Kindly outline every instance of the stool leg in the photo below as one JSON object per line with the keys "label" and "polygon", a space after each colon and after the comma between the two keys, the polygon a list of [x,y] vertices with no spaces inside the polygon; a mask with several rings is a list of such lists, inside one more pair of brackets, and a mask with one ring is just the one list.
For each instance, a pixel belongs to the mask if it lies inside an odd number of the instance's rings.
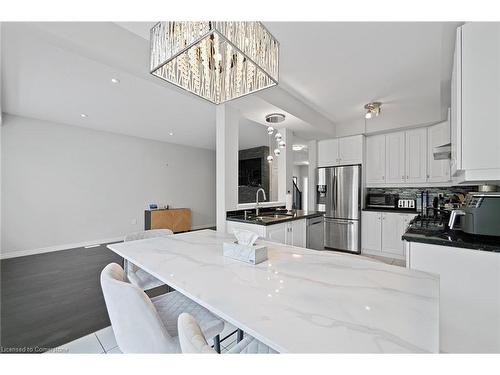
{"label": "stool leg", "polygon": [[218,353],[220,354],[221,353],[220,340],[220,335],[216,335],[213,340],[214,342],[214,350]]}
{"label": "stool leg", "polygon": [[243,338],[243,334],[244,334],[243,330],[239,329],[237,331],[237,343],[239,343]]}
{"label": "stool leg", "polygon": [[124,257],[123,260],[123,268],[125,275],[128,281],[128,259],[127,261]]}

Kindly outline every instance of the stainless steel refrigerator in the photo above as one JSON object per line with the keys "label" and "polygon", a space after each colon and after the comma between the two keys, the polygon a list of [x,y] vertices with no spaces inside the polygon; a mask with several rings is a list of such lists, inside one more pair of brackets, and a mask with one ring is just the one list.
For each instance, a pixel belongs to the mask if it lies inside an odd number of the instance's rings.
{"label": "stainless steel refrigerator", "polygon": [[360,211],[361,193],[361,165],[354,165],[352,166],[326,167],[317,169],[317,210],[325,212],[324,229],[324,242],[325,248],[355,253],[360,253],[360,219],[361,215]]}

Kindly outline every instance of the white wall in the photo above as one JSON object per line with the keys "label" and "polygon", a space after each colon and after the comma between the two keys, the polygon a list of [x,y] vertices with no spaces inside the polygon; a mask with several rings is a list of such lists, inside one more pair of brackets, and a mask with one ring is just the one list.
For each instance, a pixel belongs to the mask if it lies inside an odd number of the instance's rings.
{"label": "white wall", "polygon": [[215,222],[215,152],[208,150],[75,127],[4,114],[2,141],[2,257],[28,253],[32,250],[122,237],[126,233],[144,229],[144,210],[148,202],[156,202],[173,206],[192,208],[193,227],[213,226]]}

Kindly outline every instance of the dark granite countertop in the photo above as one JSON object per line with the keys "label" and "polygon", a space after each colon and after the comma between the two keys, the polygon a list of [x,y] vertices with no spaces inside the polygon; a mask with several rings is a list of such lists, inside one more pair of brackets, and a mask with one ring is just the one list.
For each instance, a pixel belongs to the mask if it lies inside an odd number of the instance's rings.
{"label": "dark granite countertop", "polygon": [[263,211],[259,216],[260,219],[255,218],[255,214],[253,212],[250,216],[250,219],[245,219],[243,214],[232,214],[227,216],[226,221],[232,221],[265,226],[270,225],[291,221],[310,218],[319,217],[324,216],[324,212],[312,211],[295,210],[289,213],[285,211],[277,211],[275,212]]}
{"label": "dark granite countertop", "polygon": [[464,248],[483,251],[500,252],[500,237],[492,236],[483,236],[471,235],[460,231],[450,230],[444,230],[441,232],[433,232],[425,233],[421,230],[416,233],[410,227],[402,237],[402,239],[410,242],[415,242],[454,247]]}
{"label": "dark granite countertop", "polygon": [[413,214],[417,215],[418,213],[416,210],[408,209],[385,208],[365,208],[361,210],[364,211],[382,212],[401,213],[406,213]]}

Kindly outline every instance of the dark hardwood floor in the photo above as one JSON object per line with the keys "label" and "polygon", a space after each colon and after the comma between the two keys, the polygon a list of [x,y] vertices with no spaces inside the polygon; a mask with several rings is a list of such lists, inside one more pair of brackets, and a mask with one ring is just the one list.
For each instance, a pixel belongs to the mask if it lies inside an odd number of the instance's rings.
{"label": "dark hardwood floor", "polygon": [[1,321],[0,342],[3,352],[17,347],[21,353],[29,347],[38,352],[37,348],[53,348],[110,325],[101,289],[99,279],[101,270],[109,263],[114,262],[122,265],[122,258],[106,248],[106,244],[92,248],[81,248],[1,260],[1,301]]}

